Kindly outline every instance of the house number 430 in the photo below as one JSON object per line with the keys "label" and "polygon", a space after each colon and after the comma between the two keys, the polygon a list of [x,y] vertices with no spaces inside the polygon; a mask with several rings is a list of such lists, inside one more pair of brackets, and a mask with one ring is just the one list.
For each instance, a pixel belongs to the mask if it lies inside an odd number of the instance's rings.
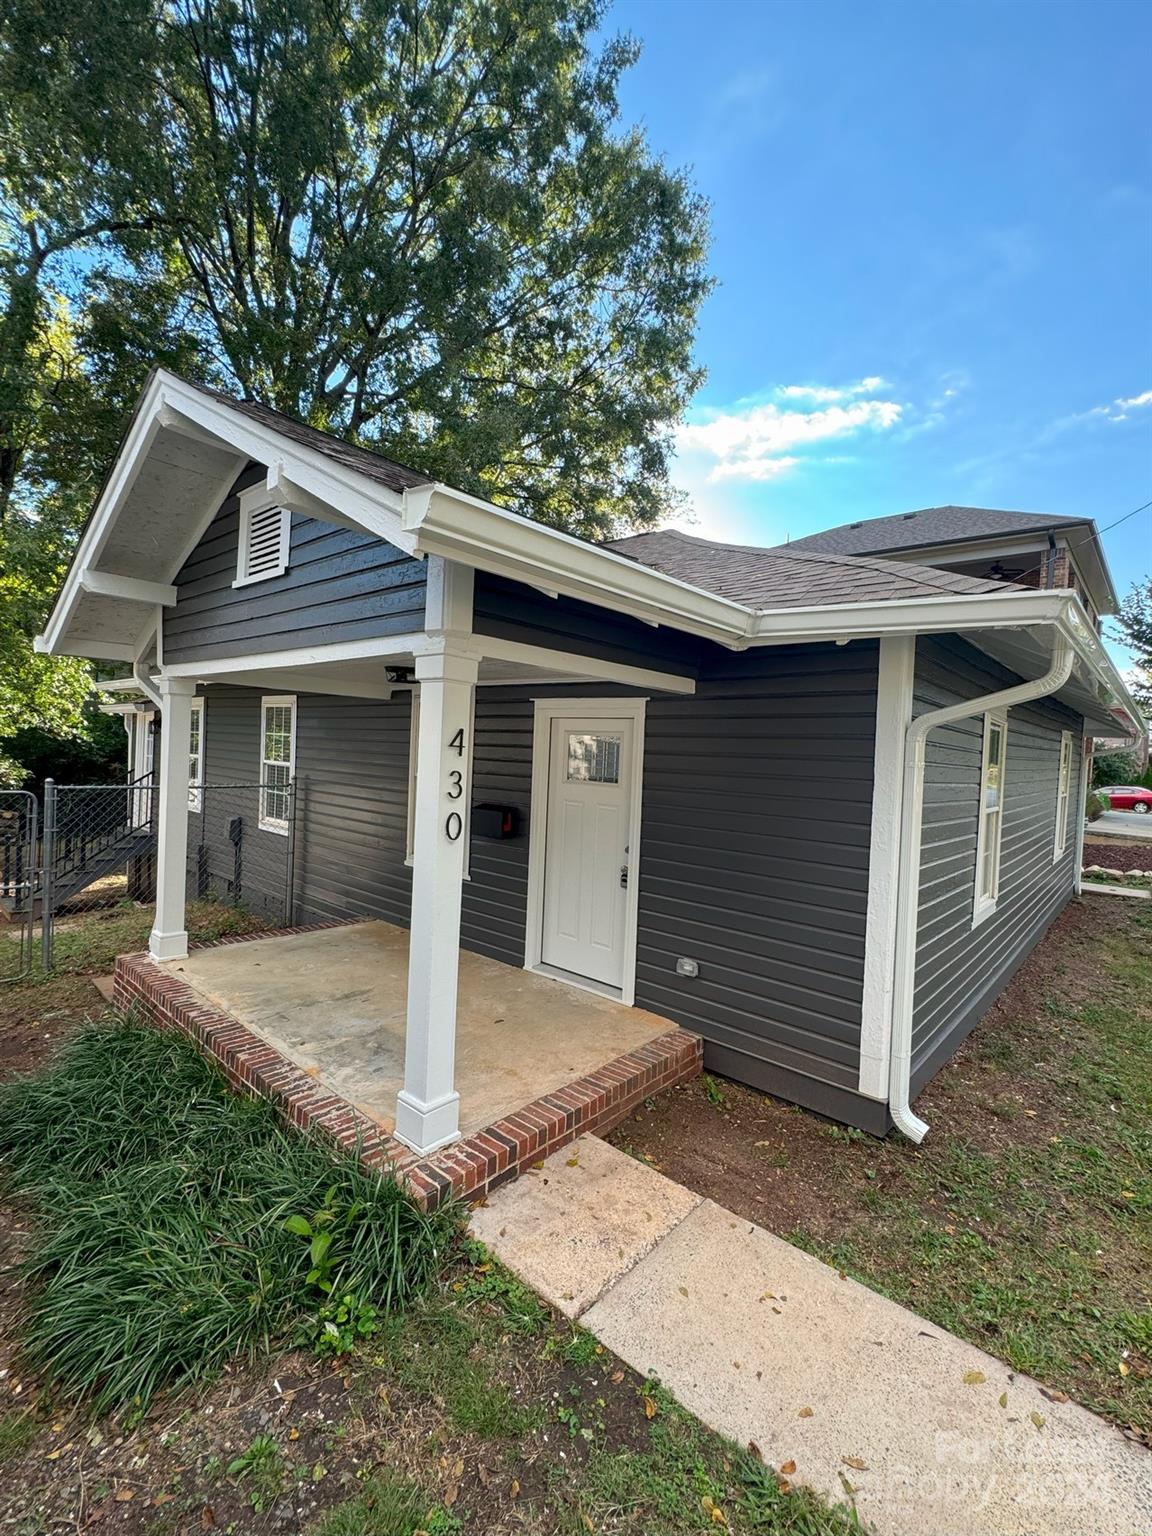
{"label": "house number 430", "polygon": [[[453,801],[461,799],[464,793],[463,770],[455,769],[448,773],[449,785],[446,798]],[[458,811],[452,810],[445,821],[445,833],[449,841],[453,842],[459,839],[463,830],[463,819]],[[449,741],[448,746],[460,758],[464,757],[466,743],[464,731],[461,726]]]}

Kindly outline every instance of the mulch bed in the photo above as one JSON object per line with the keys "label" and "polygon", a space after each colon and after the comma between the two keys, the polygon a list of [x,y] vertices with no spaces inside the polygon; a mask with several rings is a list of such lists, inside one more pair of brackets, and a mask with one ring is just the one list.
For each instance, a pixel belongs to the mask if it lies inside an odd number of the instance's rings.
{"label": "mulch bed", "polygon": [[1094,865],[1127,873],[1136,870],[1147,872],[1152,870],[1152,839],[1142,842],[1123,840],[1111,837],[1093,839],[1086,837],[1084,850],[1083,865],[1085,869]]}

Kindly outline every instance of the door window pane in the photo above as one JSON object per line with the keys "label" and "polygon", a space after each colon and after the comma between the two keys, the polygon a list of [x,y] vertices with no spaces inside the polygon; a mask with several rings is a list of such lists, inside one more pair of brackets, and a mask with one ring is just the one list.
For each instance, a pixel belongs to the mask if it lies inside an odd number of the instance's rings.
{"label": "door window pane", "polygon": [[602,735],[570,732],[567,736],[567,782],[579,782],[615,784],[619,782],[620,768],[621,737],[617,735]]}

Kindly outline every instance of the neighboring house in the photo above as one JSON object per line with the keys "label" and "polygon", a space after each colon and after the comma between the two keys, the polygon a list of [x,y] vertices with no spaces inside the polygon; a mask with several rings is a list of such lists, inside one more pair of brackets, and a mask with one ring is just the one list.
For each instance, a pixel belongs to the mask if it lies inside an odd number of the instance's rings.
{"label": "neighboring house", "polygon": [[[955,1050],[1078,884],[1084,740],[1135,726],[1136,712],[1076,588],[1007,586],[992,570],[963,574],[906,559],[826,552],[808,540],[771,550],[717,544],[668,531],[596,546],[530,521],[250,403],[239,403],[158,370],[151,377],[46,628],[41,650],[125,661],[162,711],[157,905],[151,952],[162,961],[184,956],[188,824],[204,816],[195,785],[261,781],[258,837],[280,849],[293,842],[291,921],[370,916],[411,927],[406,1068],[396,1134],[421,1151],[457,1134],[453,1065],[457,946],[636,1004],[702,1035],[710,1068],[867,1130],[924,1133],[908,1101]],[[1108,582],[1085,564],[1097,610]]]}
{"label": "neighboring house", "polygon": [[1116,613],[1118,603],[1096,527],[1091,519],[969,507],[943,506],[851,523],[790,542],[787,549],[853,556],[872,556],[927,565],[958,574],[994,579],[1036,589],[1071,589],[1078,593],[1088,615],[1099,629],[1100,617]]}

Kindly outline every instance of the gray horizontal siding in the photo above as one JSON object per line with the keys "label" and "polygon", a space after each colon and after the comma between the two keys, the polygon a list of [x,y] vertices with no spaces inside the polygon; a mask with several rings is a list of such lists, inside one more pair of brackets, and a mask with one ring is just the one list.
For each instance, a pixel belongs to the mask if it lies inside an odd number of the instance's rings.
{"label": "gray horizontal siding", "polygon": [[530,587],[477,570],[474,589],[474,626],[476,633],[614,661],[649,666],[684,675],[694,675],[702,653],[708,645],[674,629],[652,626],[608,608],[564,597],[552,598]]}
{"label": "gray horizontal siding", "polygon": [[[819,1099],[814,1083],[854,1090],[858,1069],[874,742],[877,646],[870,642],[843,647],[772,648],[729,657],[708,647],[695,698],[652,698],[648,706],[640,879],[637,1002],[702,1034],[718,1068],[767,1087],[793,1074],[807,1082],[790,1084],[802,1096]],[[685,980],[674,973],[679,955],[698,960],[699,977]]]}
{"label": "gray horizontal siding", "polygon": [[289,568],[280,576],[234,589],[239,541],[239,491],[260,479],[262,471],[250,468],[239,480],[175,580],[179,600],[164,618],[164,656],[171,663],[255,655],[319,643],[327,644],[419,630],[424,624],[425,565],[371,534],[296,515],[291,518]]}
{"label": "gray horizontal siding", "polygon": [[[636,877],[640,882],[636,1004],[702,1033],[714,1068],[864,1123],[874,1107],[856,1097],[873,763],[877,645],[861,641],[845,647],[774,648],[737,655],[706,647],[696,696],[648,696],[642,837]],[[301,810],[295,856],[296,919],[347,916],[408,921],[410,881],[404,862],[410,705],[403,693],[388,703],[299,694],[297,705],[297,771]],[[589,693],[588,685],[477,689],[472,798],[517,807],[524,834],[506,842],[473,838],[462,900],[462,945],[518,968],[525,954],[534,697]],[[207,775],[256,776],[259,764],[259,692],[212,687],[206,721]],[[675,960],[685,954],[699,961],[698,978],[676,977]],[[636,691],[596,686],[596,696]]]}
{"label": "gray horizontal siding", "polygon": [[[387,702],[302,693],[297,696],[296,765],[298,813],[293,855],[294,918],[301,922],[344,917],[377,918],[406,925],[410,898],[410,872],[405,865],[407,776],[410,700],[404,692]],[[260,691],[220,686],[206,689],[205,740],[205,781],[209,786],[258,783],[260,774]],[[227,872],[231,856],[226,821],[242,809],[251,827],[250,878],[282,900],[286,891],[288,839],[281,834],[259,831],[256,792],[209,788],[206,795],[208,837],[201,838],[202,817],[191,817],[190,859],[201,840],[211,845],[214,870]]]}
{"label": "gray horizontal siding", "polygon": [[[1042,700],[1010,710],[1004,772],[1004,800],[999,898],[996,911],[974,928],[973,917],[983,733],[983,716],[931,732],[927,743],[917,961],[913,1019],[913,1083],[918,1086],[942,1064],[983,1014],[1069,896],[1073,888],[1076,819],[1080,803],[1082,720],[1057,701]],[[917,714],[1009,686],[1020,680],[961,639],[922,637],[918,640],[914,707]],[[1073,780],[1065,854],[1057,863],[1053,859],[1061,731],[1074,732]]]}

